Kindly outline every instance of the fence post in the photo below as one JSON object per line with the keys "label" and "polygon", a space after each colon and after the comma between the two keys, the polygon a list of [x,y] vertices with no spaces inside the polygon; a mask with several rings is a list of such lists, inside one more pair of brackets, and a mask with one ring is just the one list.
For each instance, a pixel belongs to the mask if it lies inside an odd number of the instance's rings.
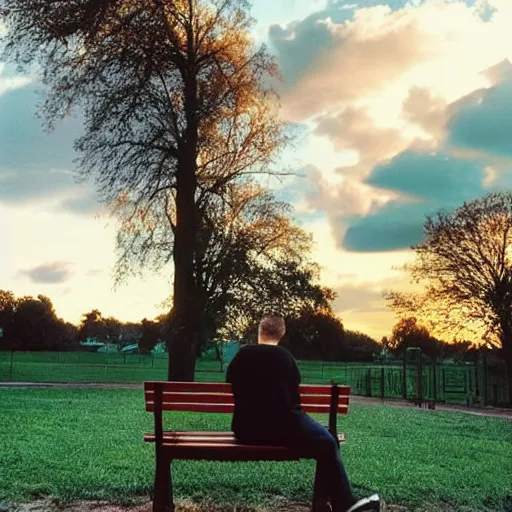
{"label": "fence post", "polygon": [[464,393],[466,398],[466,402],[467,406],[470,406],[469,387],[469,382],[468,376],[469,378],[468,372],[468,368],[467,365],[464,369]]}
{"label": "fence post", "polygon": [[372,396],[371,383],[371,368],[368,368],[367,371],[367,396],[370,397]]}
{"label": "fence post", "polygon": [[423,381],[422,360],[422,356],[421,351],[419,355],[418,368],[417,385],[417,389],[418,397],[417,395],[418,406],[422,408],[423,388]]}
{"label": "fence post", "polygon": [[487,359],[487,355],[485,351],[484,351],[482,355],[483,357],[483,405],[487,405],[488,401],[488,374]]}
{"label": "fence post", "polygon": [[124,365],[126,365],[126,351],[124,354]]}
{"label": "fence post", "polygon": [[321,377],[323,380],[324,374],[324,365],[322,362],[321,369]]}
{"label": "fence post", "polygon": [[402,397],[403,399],[407,399],[407,368],[406,357],[404,353],[404,359],[402,373]]}
{"label": "fence post", "polygon": [[433,360],[433,399],[435,403],[437,400],[437,372],[436,365],[437,359],[434,355]]}
{"label": "fence post", "polygon": [[151,365],[152,368],[154,368],[154,354],[152,354]]}
{"label": "fence post", "polygon": [[481,377],[480,364],[479,357],[475,362],[475,396],[477,401],[480,406],[482,401],[481,392],[481,384],[480,379]]}
{"label": "fence post", "polygon": [[14,350],[11,350],[10,370],[9,371],[9,380],[12,381],[12,374],[13,366]]}
{"label": "fence post", "polygon": [[385,370],[383,366],[381,366],[381,379],[380,383],[381,389],[381,399],[384,399],[385,393]]}

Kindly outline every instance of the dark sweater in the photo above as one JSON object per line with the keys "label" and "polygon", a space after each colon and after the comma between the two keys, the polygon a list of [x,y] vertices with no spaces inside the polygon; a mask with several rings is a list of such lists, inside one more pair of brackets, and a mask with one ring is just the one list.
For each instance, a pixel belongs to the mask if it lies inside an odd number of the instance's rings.
{"label": "dark sweater", "polygon": [[264,345],[249,345],[241,348],[231,362],[227,370],[226,380],[232,384],[235,402],[235,411],[233,415],[232,429],[238,439],[270,439],[284,435],[293,422],[293,418],[300,410],[300,398],[299,385],[301,381],[301,375],[295,360],[288,350],[280,346]]}

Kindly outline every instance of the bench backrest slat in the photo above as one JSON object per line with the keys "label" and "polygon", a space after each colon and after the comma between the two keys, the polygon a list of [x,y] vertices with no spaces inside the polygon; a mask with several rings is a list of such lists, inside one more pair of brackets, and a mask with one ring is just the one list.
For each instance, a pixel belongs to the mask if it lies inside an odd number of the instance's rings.
{"label": "bench backrest slat", "polygon": [[[165,410],[228,413],[232,413],[234,409],[234,404],[231,384],[223,383],[157,382],[144,382],[146,406],[146,411],[155,411],[155,387],[160,387],[162,391],[161,409]],[[328,385],[300,385],[301,407],[303,411],[311,413],[329,413],[332,387]],[[346,414],[348,410],[350,390],[349,386],[338,386],[339,396],[337,403],[337,413]]]}

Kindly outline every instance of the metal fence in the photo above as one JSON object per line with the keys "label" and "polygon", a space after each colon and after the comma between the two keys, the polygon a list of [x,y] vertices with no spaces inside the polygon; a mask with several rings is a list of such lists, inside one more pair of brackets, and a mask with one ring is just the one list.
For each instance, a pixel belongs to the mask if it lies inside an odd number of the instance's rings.
{"label": "metal fence", "polygon": [[[445,402],[472,405],[504,405],[508,403],[508,390],[505,364],[500,361],[488,361],[484,359],[478,362],[466,363],[450,363],[442,361],[416,362],[397,361],[386,364],[299,361],[303,383],[327,383],[335,382],[350,385],[353,394],[381,398],[401,398],[419,402]],[[168,355],[159,356],[113,353],[63,352],[28,352],[0,351],[0,381],[33,382],[129,382],[138,383],[148,380],[167,379]],[[226,365],[217,361],[199,359],[196,366],[196,381],[224,381]]]}

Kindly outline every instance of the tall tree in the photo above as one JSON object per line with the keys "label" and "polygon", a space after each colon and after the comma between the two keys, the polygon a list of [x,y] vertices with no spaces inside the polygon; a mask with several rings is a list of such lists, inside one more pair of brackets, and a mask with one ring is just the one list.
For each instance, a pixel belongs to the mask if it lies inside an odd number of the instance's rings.
{"label": "tall tree", "polygon": [[51,350],[57,349],[63,340],[65,327],[65,323],[57,317],[52,303],[50,299],[43,295],[38,295],[37,299],[30,296],[21,297],[17,299],[15,312],[13,322],[13,338],[15,342],[15,348],[22,350]]}
{"label": "tall tree", "polygon": [[276,64],[264,48],[254,49],[250,31],[252,23],[246,0],[77,0],[70,2],[51,0],[3,0],[8,24],[4,57],[25,65],[38,60],[43,66],[43,81],[49,92],[41,112],[50,126],[77,105],[81,108],[85,122],[85,134],[75,145],[82,154],[80,166],[85,176],[95,176],[101,196],[120,215],[133,215],[143,220],[148,210],[162,208],[173,202],[176,212],[171,222],[173,235],[172,253],[174,266],[173,303],[169,334],[169,379],[190,381],[194,375],[196,347],[200,336],[198,292],[194,274],[194,257],[199,221],[198,203],[204,195],[222,194],[226,184],[248,173],[269,172],[271,163],[288,138],[277,113],[275,96],[268,85],[277,72]]}
{"label": "tall tree", "polygon": [[[288,203],[277,200],[271,192],[250,181],[227,184],[223,196],[207,196],[201,203],[201,216],[194,262],[194,274],[197,285],[202,328],[198,353],[215,337],[245,341],[253,330],[260,316],[269,311],[278,311],[287,316],[296,316],[306,308],[314,311],[318,308],[327,308],[334,297],[332,291],[318,285],[319,268],[310,261],[311,237],[291,218],[292,208]],[[163,272],[169,264],[170,238],[163,230],[164,220],[147,216],[144,226],[137,220],[125,223],[123,230],[119,232],[118,241],[121,251],[117,266],[120,273],[139,268]],[[131,252],[124,249],[131,247],[134,238],[144,231],[148,231],[148,243],[133,257]]]}
{"label": "tall tree", "polygon": [[102,318],[102,322],[104,331],[105,339],[104,341],[115,344],[122,344],[122,322],[116,318],[111,316],[106,318]]}
{"label": "tall tree", "polygon": [[438,331],[453,335],[459,332],[467,336],[468,329],[473,330],[473,336],[483,338],[489,345],[500,348],[507,365],[509,396],[512,401],[512,193],[490,193],[480,199],[465,203],[453,212],[440,212],[436,216],[427,218],[424,227],[425,236],[424,241],[412,247],[415,254],[415,261],[403,269],[411,275],[414,282],[425,284],[425,293],[413,294],[389,292],[385,296],[391,308],[401,314],[415,316],[426,325],[430,325]]}
{"label": "tall tree", "polygon": [[443,346],[437,339],[431,336],[427,328],[417,322],[416,317],[405,317],[400,319],[394,327],[389,341],[389,345],[392,350],[399,354],[403,354],[407,348],[414,347],[419,347],[423,353],[429,356],[440,356]]}
{"label": "tall tree", "polygon": [[76,327],[58,318],[50,298],[40,294],[36,299],[30,296],[16,298],[12,292],[0,290],[0,327],[3,331],[3,335],[0,339],[0,346],[13,350],[37,350],[68,349],[76,340]]}
{"label": "tall tree", "polygon": [[96,309],[82,315],[82,317],[79,329],[79,339],[86,342],[88,338],[103,342],[107,341],[107,333],[105,321],[100,311]]}
{"label": "tall tree", "polygon": [[297,315],[287,318],[286,325],[286,333],[282,345],[290,350],[295,357],[299,359],[327,361],[337,361],[342,360],[346,354],[345,333],[342,322],[335,316],[329,308],[312,308],[306,307]]}
{"label": "tall tree", "polygon": [[331,290],[318,285],[319,269],[310,259],[312,243],[311,237],[291,218],[292,208],[288,203],[277,200],[271,192],[249,182],[242,184],[233,184],[226,191],[223,202],[214,198],[205,206],[195,263],[195,271],[202,296],[203,310],[206,314],[205,325],[210,326],[210,331],[224,338],[244,341],[262,315],[269,312],[279,312],[286,316],[296,316],[305,309],[328,308],[333,297]]}

